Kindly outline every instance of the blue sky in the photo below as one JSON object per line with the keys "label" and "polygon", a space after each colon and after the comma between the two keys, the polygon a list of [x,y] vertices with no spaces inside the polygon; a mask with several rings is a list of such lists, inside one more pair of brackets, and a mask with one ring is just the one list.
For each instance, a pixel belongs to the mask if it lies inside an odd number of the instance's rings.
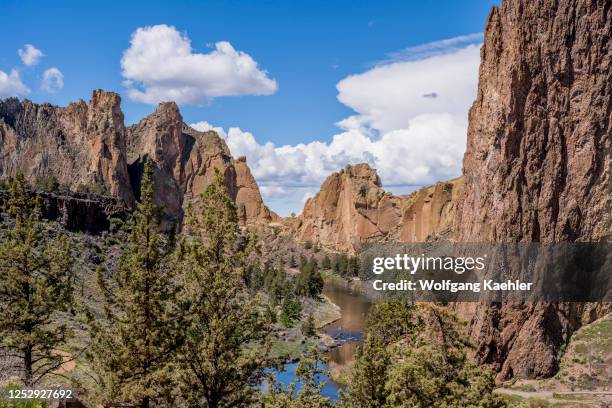
{"label": "blue sky", "polygon": [[[404,140],[396,131],[417,128],[429,111],[407,111],[406,115],[417,121],[401,122],[402,111],[395,112],[395,117],[373,117],[385,95],[372,102],[362,99],[372,77],[374,89],[395,89],[377,85],[378,78],[388,75],[380,67],[403,63],[407,69],[388,73],[403,86],[408,86],[411,77],[418,77],[427,65],[408,65],[432,57],[427,52],[449,55],[480,43],[481,37],[473,36],[464,40],[417,48],[421,45],[482,32],[493,1],[441,1],[437,2],[383,1],[226,1],[209,2],[181,1],[82,2],[4,1],[0,50],[0,71],[8,76],[15,69],[21,82],[30,91],[18,90],[21,97],[63,105],[80,98],[88,99],[93,88],[118,91],[123,97],[123,109],[128,123],[133,123],[154,110],[153,104],[132,100],[123,81],[133,79],[135,89],[147,88],[138,80],[156,77],[157,72],[144,72],[137,65],[140,60],[131,61],[131,74],[127,75],[121,60],[135,31],[140,28],[164,24],[175,30],[182,39],[191,43],[191,54],[207,54],[214,52],[216,43],[226,41],[235,52],[242,52],[257,65],[248,85],[237,84],[243,77],[236,78],[215,97],[187,97],[180,104],[186,123],[204,122],[223,129],[226,136],[234,130],[230,147],[245,155],[273,208],[282,213],[299,212],[304,197],[316,191],[325,172],[360,158],[369,162],[368,152],[342,152],[343,147],[331,145],[335,135],[359,131],[374,143],[389,135],[390,140]],[[324,144],[332,158],[324,164],[309,162],[307,158],[294,164],[305,168],[284,171],[277,162],[257,166],[262,154],[270,149],[284,162],[300,143],[309,144],[316,155],[317,142]],[[383,183],[399,191],[410,186],[426,184],[438,177],[448,177],[457,168],[437,171],[441,164],[422,167],[416,162],[416,172],[404,175],[382,170]],[[436,79],[432,78],[431,92],[422,93],[424,105],[445,102],[450,114],[466,116],[467,110],[462,98],[457,112],[444,97],[452,92],[436,91]],[[16,51],[26,44],[31,44],[43,53],[36,64],[26,66]],[[57,69],[63,77],[63,88],[51,83],[54,93],[41,90],[41,82],[49,68]],[[407,141],[431,139],[426,133],[420,133]],[[466,87],[474,88],[475,72],[470,77]],[[439,115],[445,112],[432,105],[430,113]],[[377,165],[386,158],[375,156],[370,160]],[[477,50],[465,57],[474,60]],[[404,103],[415,105],[415,100],[407,99]],[[314,175],[308,168],[319,166]],[[139,99],[151,101],[154,95]]]}

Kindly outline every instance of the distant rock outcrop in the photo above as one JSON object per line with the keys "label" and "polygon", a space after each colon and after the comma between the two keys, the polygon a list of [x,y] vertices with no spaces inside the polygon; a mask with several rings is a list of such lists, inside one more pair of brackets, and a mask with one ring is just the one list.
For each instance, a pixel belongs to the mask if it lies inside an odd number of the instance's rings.
{"label": "distant rock outcrop", "polygon": [[376,171],[366,164],[351,165],[331,175],[325,180],[317,194],[306,202],[303,212],[292,225],[300,242],[311,241],[332,250],[353,252],[359,249],[364,243],[397,240],[404,242],[421,242],[441,238],[451,238],[456,201],[463,182],[460,178],[444,183],[438,183],[434,186],[421,189],[407,196],[395,196],[383,189]]}
{"label": "distant rock outcrop", "polygon": [[452,239],[454,217],[457,206],[457,200],[461,193],[463,185],[462,177],[445,182],[439,182],[433,186],[420,189],[410,195],[403,200],[402,219],[399,234],[399,242],[425,242],[443,238]]}
{"label": "distant rock outcrop", "polygon": [[173,102],[161,103],[151,115],[126,129],[118,94],[95,90],[89,103],[81,101],[62,108],[47,104],[39,105],[27,100],[12,98],[0,101],[0,177],[10,176],[21,170],[29,180],[34,182],[53,177],[62,185],[72,190],[92,190],[121,198],[128,207],[133,207],[139,191],[145,156],[155,163],[154,179],[157,203],[162,206],[165,222],[174,224],[182,222],[185,202],[201,194],[218,170],[223,176],[230,196],[243,211],[241,219],[243,224],[272,222],[274,216],[264,205],[257,185],[244,161],[235,161],[223,139],[214,132],[199,132],[184,124],[177,105]]}
{"label": "distant rock outcrop", "polygon": [[344,251],[355,251],[362,243],[375,239],[384,240],[391,231],[396,228],[401,218],[401,205],[400,200],[383,190],[377,173],[365,163],[352,166],[348,166],[344,169],[331,175],[325,180],[317,194],[306,202],[302,213],[297,224],[297,238],[301,241],[312,241],[330,249]]}
{"label": "distant rock outcrop", "polygon": [[0,102],[0,177],[12,175],[21,170],[32,181],[52,176],[56,177],[58,181],[74,190],[84,187],[101,189],[121,198],[130,206],[134,204],[134,197],[127,170],[125,140],[126,133],[123,114],[120,108],[120,97],[116,94],[95,90],[89,103],[82,101],[60,108],[48,104],[38,105],[28,100],[20,101],[13,97]]}
{"label": "distant rock outcrop", "polygon": [[[544,242],[609,240],[611,235],[612,195],[610,172],[612,161],[611,131],[612,63],[612,8],[609,0],[571,0],[549,1],[507,0],[489,14],[482,51],[477,98],[470,111],[467,145],[463,166],[465,184],[456,215],[455,238],[465,242]],[[554,374],[558,368],[557,356],[561,346],[577,327],[600,316],[610,305],[580,304],[504,304],[481,305],[474,312],[470,328],[477,343],[476,357],[482,363],[490,363],[499,371],[498,380],[513,377],[545,377]]]}

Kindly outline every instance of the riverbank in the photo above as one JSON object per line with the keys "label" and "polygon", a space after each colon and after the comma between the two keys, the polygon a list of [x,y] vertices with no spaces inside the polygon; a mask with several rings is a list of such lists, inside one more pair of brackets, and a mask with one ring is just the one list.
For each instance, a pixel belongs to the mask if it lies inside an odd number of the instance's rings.
{"label": "riverbank", "polygon": [[312,313],[317,331],[317,335],[309,337],[304,336],[301,330],[301,322],[296,324],[294,327],[286,328],[277,323],[272,337],[271,356],[280,360],[288,361],[288,362],[297,360],[304,351],[313,345],[315,345],[320,353],[325,353],[335,345],[335,340],[320,329],[341,318],[341,314],[340,307],[334,303],[326,296],[321,296],[319,300],[307,298],[302,302],[302,316],[308,316]]}

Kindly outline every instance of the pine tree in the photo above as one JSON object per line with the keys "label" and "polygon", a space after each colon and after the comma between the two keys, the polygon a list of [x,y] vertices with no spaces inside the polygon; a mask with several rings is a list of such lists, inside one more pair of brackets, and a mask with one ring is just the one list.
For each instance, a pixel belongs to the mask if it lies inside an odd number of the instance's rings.
{"label": "pine tree", "polygon": [[388,377],[388,370],[391,363],[391,355],[387,350],[385,345],[378,336],[369,335],[359,347],[356,355],[355,362],[347,389],[346,393],[342,395],[343,405],[348,408],[359,408],[363,407],[380,408],[387,407],[387,397],[388,393],[385,389],[385,385]]}
{"label": "pine tree", "polygon": [[98,272],[98,281],[105,300],[104,317],[91,318],[92,344],[88,354],[96,373],[101,393],[100,398],[105,406],[113,402],[126,403],[143,408],[158,406],[169,399],[172,387],[170,371],[173,357],[181,338],[176,308],[176,279],[170,255],[163,247],[159,229],[159,216],[154,201],[153,166],[149,159],[145,163],[140,199],[135,213],[131,233],[119,262],[118,271],[108,278],[101,268]]}
{"label": "pine tree", "polygon": [[322,262],[322,269],[326,270],[330,270],[331,268],[331,261],[328,255],[325,255]]}
{"label": "pine tree", "polygon": [[301,329],[302,334],[307,337],[315,336],[316,332],[316,327],[314,317],[312,313],[310,313],[307,317],[302,324]]}
{"label": "pine tree", "polygon": [[67,237],[60,233],[54,232],[44,226],[40,218],[41,204],[40,197],[33,201],[23,174],[18,174],[10,183],[10,189],[5,211],[14,221],[13,227],[1,232],[0,249],[0,349],[8,356],[18,361],[16,369],[20,370],[20,379],[26,387],[31,387],[60,366],[63,361],[57,351],[64,346],[71,336],[71,332],[65,324],[53,323],[58,313],[68,311],[73,305],[73,268],[72,246]]}
{"label": "pine tree", "polygon": [[247,406],[252,402],[267,367],[272,363],[266,357],[268,320],[246,288],[240,278],[253,243],[241,244],[235,206],[228,196],[221,174],[217,174],[195,205],[188,209],[187,231],[191,236],[183,242],[180,266],[186,275],[182,297],[187,308],[186,336],[179,358],[182,391],[188,400],[189,406],[210,408]]}
{"label": "pine tree", "polygon": [[373,407],[424,407],[457,408],[463,407],[498,408],[506,405],[501,398],[493,393],[494,381],[491,371],[477,367],[468,360],[466,350],[470,341],[462,331],[456,318],[445,310],[434,305],[416,306],[403,302],[394,301],[375,305],[368,317],[366,328],[366,339],[359,350],[346,393],[343,397],[344,405],[350,408]]}
{"label": "pine tree", "polygon": [[311,259],[312,260],[302,265],[301,269],[296,281],[296,292],[298,295],[316,298],[319,296],[323,289],[324,281],[315,261]]}
{"label": "pine tree", "polygon": [[281,306],[280,322],[286,327],[292,327],[296,321],[300,319],[301,309],[301,305],[299,300],[294,296],[286,295]]}

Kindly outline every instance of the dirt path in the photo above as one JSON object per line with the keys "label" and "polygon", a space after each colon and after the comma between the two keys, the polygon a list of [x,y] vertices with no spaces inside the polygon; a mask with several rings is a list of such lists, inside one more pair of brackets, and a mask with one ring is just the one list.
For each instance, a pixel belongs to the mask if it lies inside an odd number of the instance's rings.
{"label": "dirt path", "polygon": [[[505,388],[499,388],[494,391],[499,394],[514,395],[524,398],[535,398],[544,399],[551,403],[564,404],[568,404],[574,402],[578,402],[582,404],[592,404],[597,407],[601,401],[612,402],[612,391],[531,391],[527,391]],[[596,399],[564,399],[558,397],[567,396],[581,396],[600,397]]]}

